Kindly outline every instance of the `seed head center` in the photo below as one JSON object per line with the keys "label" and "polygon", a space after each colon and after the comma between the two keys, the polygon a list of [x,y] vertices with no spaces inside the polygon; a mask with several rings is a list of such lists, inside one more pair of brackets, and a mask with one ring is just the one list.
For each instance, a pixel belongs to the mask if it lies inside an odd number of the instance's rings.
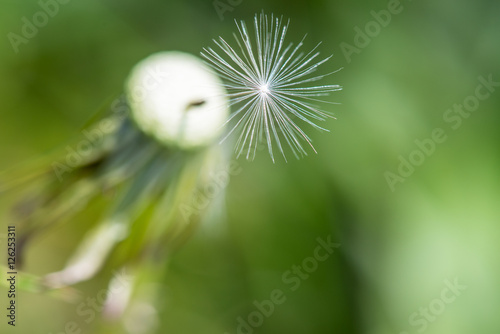
{"label": "seed head center", "polygon": [[259,88],[261,94],[266,95],[270,93],[269,85],[266,82],[265,84],[261,84]]}

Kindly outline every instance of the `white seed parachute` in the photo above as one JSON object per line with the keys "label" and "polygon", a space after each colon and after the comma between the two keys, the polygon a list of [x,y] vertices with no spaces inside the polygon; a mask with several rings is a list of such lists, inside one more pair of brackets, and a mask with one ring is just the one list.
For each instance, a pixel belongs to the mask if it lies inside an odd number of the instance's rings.
{"label": "white seed parachute", "polygon": [[309,136],[298,126],[305,123],[317,129],[327,131],[315,123],[334,116],[316,106],[317,102],[331,103],[320,99],[331,92],[341,90],[340,85],[315,85],[311,83],[318,81],[335,72],[324,74],[314,74],[320,65],[328,61],[332,56],[318,61],[319,54],[316,50],[321,43],[307,53],[300,51],[305,38],[294,47],[293,42],[285,47],[285,37],[288,30],[289,21],[284,25],[283,18],[269,17],[263,13],[254,17],[255,41],[251,40],[245,21],[235,22],[239,33],[234,35],[238,49],[234,48],[221,37],[214,41],[222,52],[207,48],[201,53],[209,65],[227,82],[223,84],[228,92],[231,107],[235,109],[225,124],[234,123],[223,140],[234,133],[239,133],[236,143],[236,152],[238,157],[246,152],[246,159],[254,159],[259,144],[266,141],[270,156],[274,162],[273,142],[286,160],[283,143],[287,142],[296,158],[308,155],[302,144],[306,142],[316,153]]}

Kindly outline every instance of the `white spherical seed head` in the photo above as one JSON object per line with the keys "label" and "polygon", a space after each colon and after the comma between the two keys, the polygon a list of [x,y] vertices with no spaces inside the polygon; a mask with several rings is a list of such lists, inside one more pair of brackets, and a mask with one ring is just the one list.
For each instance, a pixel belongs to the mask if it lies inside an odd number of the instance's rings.
{"label": "white spherical seed head", "polygon": [[209,145],[220,136],[222,126],[227,119],[229,110],[225,89],[217,76],[200,60],[196,57],[182,52],[171,51],[156,53],[138,63],[131,72],[126,84],[126,92],[131,108],[132,117],[142,130],[167,145],[188,149]]}

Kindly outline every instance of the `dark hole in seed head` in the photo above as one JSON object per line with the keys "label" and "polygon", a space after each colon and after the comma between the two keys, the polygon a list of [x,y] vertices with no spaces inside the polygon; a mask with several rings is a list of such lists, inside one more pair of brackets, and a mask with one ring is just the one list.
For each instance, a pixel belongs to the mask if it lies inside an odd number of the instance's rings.
{"label": "dark hole in seed head", "polygon": [[188,106],[188,109],[192,107],[196,107],[204,105],[206,102],[206,100],[200,99],[201,100],[196,100],[191,102]]}

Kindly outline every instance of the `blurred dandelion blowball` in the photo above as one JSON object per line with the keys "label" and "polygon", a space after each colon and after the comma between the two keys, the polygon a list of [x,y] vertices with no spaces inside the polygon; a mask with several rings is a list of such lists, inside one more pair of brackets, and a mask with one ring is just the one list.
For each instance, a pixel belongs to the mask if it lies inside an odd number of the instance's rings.
{"label": "blurred dandelion blowball", "polygon": [[175,51],[155,53],[138,63],[132,70],[126,83],[126,93],[131,109],[132,117],[142,130],[166,145],[187,149],[210,145],[220,136],[222,127],[228,116],[229,110],[225,89],[217,76],[198,58],[189,54]]}

